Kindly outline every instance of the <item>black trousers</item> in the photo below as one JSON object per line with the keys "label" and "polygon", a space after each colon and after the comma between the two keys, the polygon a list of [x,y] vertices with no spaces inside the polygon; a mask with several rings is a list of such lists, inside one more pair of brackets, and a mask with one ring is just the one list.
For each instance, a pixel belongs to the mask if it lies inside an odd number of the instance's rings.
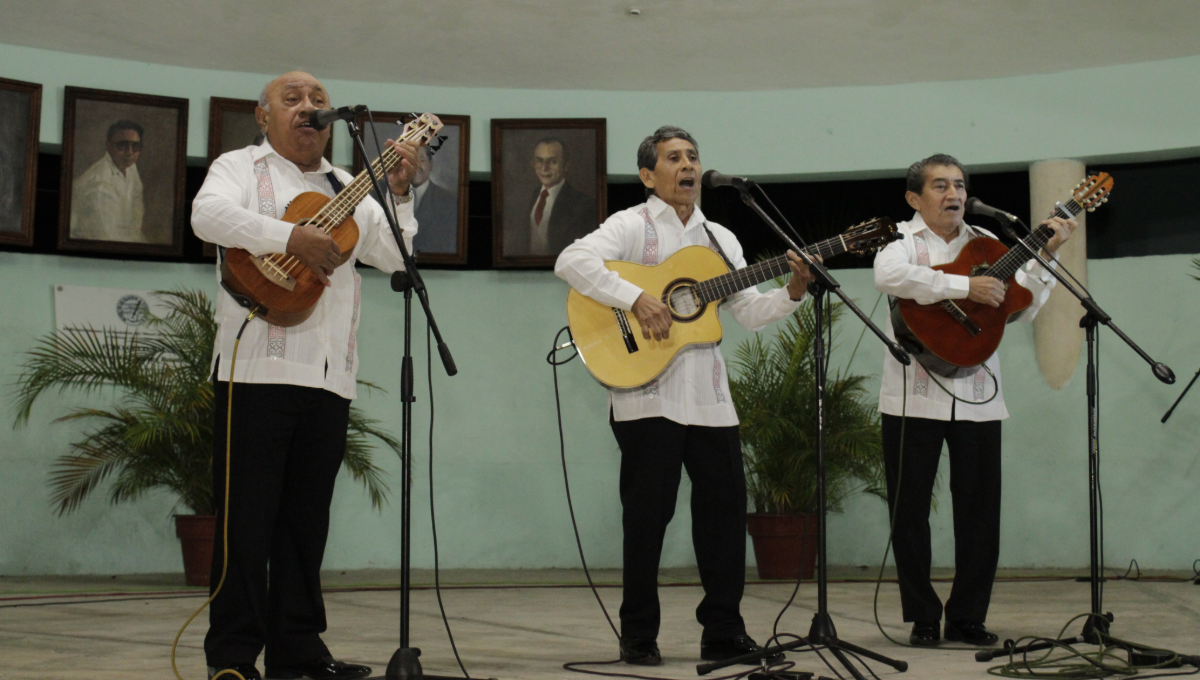
{"label": "black trousers", "polygon": [[623,600],[620,610],[622,637],[656,639],[660,624],[660,606],[657,590],[658,567],[666,528],[673,516],[682,468],[686,469],[693,486],[691,500],[693,546],[705,595],[696,610],[696,618],[703,627],[703,640],[723,640],[746,632],[739,608],[745,581],[746,493],[738,427],[685,426],[661,417],[619,422],[609,420],[621,450],[620,493],[623,510]]}
{"label": "black trousers", "polygon": [[[330,505],[346,442],[350,401],[326,390],[289,385],[234,383],[229,514],[229,565],[224,585],[211,606],[205,653],[210,666],[254,663],[265,647],[264,663],[270,666],[301,664],[329,653],[319,636],[327,628],[319,575],[328,534]],[[228,382],[216,382],[213,475],[218,511],[211,588],[215,589],[221,576],[223,545],[226,416],[228,404]]]}
{"label": "black trousers", "polygon": [[956,570],[951,594],[944,607],[946,621],[985,621],[999,556],[1001,480],[1001,421],[976,422],[957,420],[944,421],[909,417],[905,425],[903,461],[900,457],[901,417],[883,414],[882,425],[889,503],[895,522],[893,545],[901,596],[904,622],[932,622],[942,620],[943,606],[930,581],[931,555],[929,518],[931,499],[944,441],[948,446],[950,462],[950,490],[952,499]]}

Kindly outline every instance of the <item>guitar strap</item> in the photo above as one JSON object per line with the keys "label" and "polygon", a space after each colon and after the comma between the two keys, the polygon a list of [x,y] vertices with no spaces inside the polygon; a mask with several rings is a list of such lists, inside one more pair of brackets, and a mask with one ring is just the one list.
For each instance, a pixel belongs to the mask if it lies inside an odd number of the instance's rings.
{"label": "guitar strap", "polygon": [[719,254],[731,272],[737,269],[729,259],[717,240],[710,230],[706,221],[701,225],[709,237],[714,250]]}

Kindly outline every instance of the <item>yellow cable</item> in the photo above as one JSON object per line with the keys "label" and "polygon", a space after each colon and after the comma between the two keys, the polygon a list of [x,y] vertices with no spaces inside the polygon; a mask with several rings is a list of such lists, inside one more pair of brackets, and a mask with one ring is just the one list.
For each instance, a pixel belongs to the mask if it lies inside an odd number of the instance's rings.
{"label": "yellow cable", "polygon": [[[225,473],[223,543],[222,555],[223,559],[222,572],[218,585],[212,594],[186,621],[176,635],[171,648],[171,659],[172,669],[177,680],[184,680],[177,667],[176,660],[176,651],[179,640],[192,621],[204,611],[220,592],[227,574],[228,560],[228,538],[229,496],[231,457],[231,440],[233,388],[237,354],[241,336],[241,331],[236,338],[230,365],[226,427],[226,450]],[[216,680],[222,676],[231,675],[240,680],[247,680],[237,670],[225,669],[213,676],[210,680]],[[253,319],[258,311],[257,307],[246,317],[246,323]]]}

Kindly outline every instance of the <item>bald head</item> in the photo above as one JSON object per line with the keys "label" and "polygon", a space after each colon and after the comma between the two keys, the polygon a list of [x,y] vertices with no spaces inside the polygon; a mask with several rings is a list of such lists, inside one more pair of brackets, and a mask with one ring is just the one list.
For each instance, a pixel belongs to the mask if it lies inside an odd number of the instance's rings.
{"label": "bald head", "polygon": [[256,110],[256,119],[274,149],[284,158],[294,163],[305,172],[315,171],[320,165],[321,157],[331,132],[329,128],[319,131],[312,128],[308,121],[309,114],[314,110],[331,108],[328,94],[319,80],[307,73],[296,71],[281,75],[266,85],[260,94],[259,105]]}

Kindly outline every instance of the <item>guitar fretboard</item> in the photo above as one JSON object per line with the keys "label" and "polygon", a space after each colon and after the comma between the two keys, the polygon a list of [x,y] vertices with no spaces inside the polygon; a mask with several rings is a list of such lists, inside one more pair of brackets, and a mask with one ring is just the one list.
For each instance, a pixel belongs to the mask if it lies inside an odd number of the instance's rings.
{"label": "guitar fretboard", "polygon": [[[698,283],[694,288],[702,304],[713,302],[768,280],[790,273],[790,269],[785,255],[772,258]],[[839,236],[812,245],[804,249],[809,255],[818,255],[825,259],[844,253],[847,249],[843,237]]]}
{"label": "guitar fretboard", "polygon": [[[1041,225],[1029,236],[1021,241],[1028,246],[1028,250],[1019,246],[1011,249],[994,264],[986,270],[985,274],[1003,281],[1013,276],[1020,267],[1033,258],[1029,253],[1030,249],[1035,252],[1042,248],[1054,235],[1054,230],[1046,225]],[[1071,219],[1082,212],[1083,208],[1073,199],[1064,204],[1057,204],[1051,216],[1066,219]]]}
{"label": "guitar fretboard", "polygon": [[[339,225],[352,214],[356,207],[372,191],[372,183],[369,174],[365,168],[311,220],[327,232]],[[377,177],[382,177],[402,160],[391,145],[385,147],[376,159],[370,165]],[[418,138],[432,128],[426,123],[407,130],[400,138],[401,142]]]}

